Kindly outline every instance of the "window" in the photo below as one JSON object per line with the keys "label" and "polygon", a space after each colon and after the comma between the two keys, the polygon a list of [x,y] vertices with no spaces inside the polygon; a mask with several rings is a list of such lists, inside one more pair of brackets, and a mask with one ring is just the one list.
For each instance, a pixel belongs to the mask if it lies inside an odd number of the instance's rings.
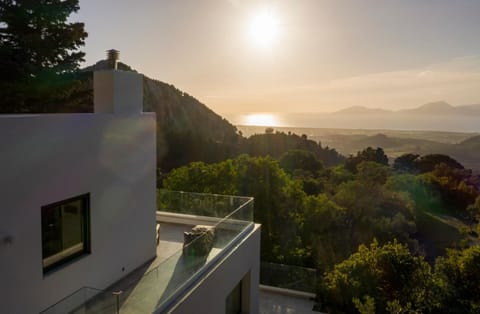
{"label": "window", "polygon": [[42,224],[42,241],[43,271],[45,273],[81,255],[90,253],[90,235],[89,226],[90,228],[89,214],[90,210],[89,205],[90,194],[85,194],[80,196],[61,201],[53,204],[46,205],[41,208]]}
{"label": "window", "polygon": [[240,281],[235,287],[232,291],[227,297],[226,302],[226,314],[241,314],[242,312],[242,281]]}

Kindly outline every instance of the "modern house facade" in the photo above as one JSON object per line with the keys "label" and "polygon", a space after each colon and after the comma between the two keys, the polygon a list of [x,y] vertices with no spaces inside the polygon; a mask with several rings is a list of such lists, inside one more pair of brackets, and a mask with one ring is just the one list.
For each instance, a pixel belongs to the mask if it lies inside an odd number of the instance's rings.
{"label": "modern house facade", "polygon": [[[156,184],[156,128],[155,113],[143,113],[143,77],[136,73],[113,70],[97,71],[94,75],[94,92],[95,112],[91,114],[0,115],[0,163],[2,171],[0,178],[0,191],[2,202],[0,213],[0,313],[62,313],[70,311],[81,313],[89,312],[87,304],[102,304],[97,295],[109,295],[108,300],[118,300],[114,291],[121,281],[136,272],[137,279],[127,284],[129,290],[104,313],[159,313],[164,312],[191,313],[200,307],[209,307],[208,313],[225,313],[229,312],[258,313],[259,227],[253,224],[250,213],[247,218],[234,216],[243,208],[210,219],[205,215],[158,212]],[[168,228],[189,230],[196,225],[206,225],[222,230],[224,243],[219,241],[222,237],[217,235],[211,253],[192,269],[183,259],[182,251],[168,235]],[[152,296],[147,297],[156,301],[149,307],[142,307],[144,295],[139,286],[146,283],[148,274],[140,273],[155,268],[157,273],[174,274],[147,281],[158,286],[167,285]],[[99,292],[89,294],[88,298],[77,298],[88,288]],[[160,226],[160,246],[156,241],[156,226]],[[173,262],[177,263],[173,273],[166,265]],[[153,265],[159,255],[163,255],[163,260]],[[93,305],[90,312],[98,312]],[[174,235],[183,236],[183,231]]]}

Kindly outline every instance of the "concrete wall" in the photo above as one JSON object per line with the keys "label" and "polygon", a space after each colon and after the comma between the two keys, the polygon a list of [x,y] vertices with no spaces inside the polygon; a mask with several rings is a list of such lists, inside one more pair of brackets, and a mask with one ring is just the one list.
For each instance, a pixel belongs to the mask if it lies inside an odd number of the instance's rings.
{"label": "concrete wall", "polygon": [[243,308],[243,313],[256,314],[259,310],[259,276],[260,254],[260,226],[256,224],[254,230],[200,282],[183,298],[178,302],[172,310],[174,314],[202,313],[217,314],[224,314],[226,309],[226,298],[238,283],[243,280],[242,292]]}
{"label": "concrete wall", "polygon": [[[25,116],[0,116],[0,313],[37,313],[84,286],[105,288],[155,255],[155,215],[156,205],[155,182],[155,114],[122,115],[116,114],[50,114]],[[90,192],[91,254],[82,257],[45,276],[42,269],[41,206]]]}

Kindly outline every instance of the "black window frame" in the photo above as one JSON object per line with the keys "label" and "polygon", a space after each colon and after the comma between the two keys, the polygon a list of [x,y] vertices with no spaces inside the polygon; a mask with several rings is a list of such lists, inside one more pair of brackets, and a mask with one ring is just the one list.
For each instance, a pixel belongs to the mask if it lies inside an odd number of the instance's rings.
{"label": "black window frame", "polygon": [[[90,214],[90,193],[86,193],[42,206],[41,207],[41,239],[42,261],[43,275],[53,272],[79,258],[90,254],[91,252]],[[46,234],[47,232],[44,228],[44,216],[47,210],[74,202],[80,200],[81,202],[81,213],[82,224],[81,228],[82,232],[81,236],[83,241],[83,248],[81,251],[75,252],[62,258],[57,261],[45,266],[45,259],[52,256],[52,255],[45,257],[44,254],[44,248],[46,240]]]}

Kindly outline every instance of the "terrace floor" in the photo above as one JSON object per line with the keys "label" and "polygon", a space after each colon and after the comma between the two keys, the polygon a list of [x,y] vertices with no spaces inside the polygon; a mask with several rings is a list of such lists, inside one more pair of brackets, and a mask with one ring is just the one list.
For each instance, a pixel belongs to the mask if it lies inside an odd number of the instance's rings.
{"label": "terrace floor", "polygon": [[[195,274],[200,269],[219,253],[221,249],[214,246],[206,258],[184,258],[182,253],[183,239],[183,232],[191,230],[192,225],[188,225],[167,223],[160,223],[160,240],[157,246],[157,257],[148,263],[132,272],[110,287],[107,291],[122,291],[119,298],[120,302],[120,313],[124,314],[137,313],[151,313],[173,294],[178,288]],[[116,307],[115,297],[108,293],[101,297],[101,301],[98,297],[89,309],[89,312],[105,312]]]}

